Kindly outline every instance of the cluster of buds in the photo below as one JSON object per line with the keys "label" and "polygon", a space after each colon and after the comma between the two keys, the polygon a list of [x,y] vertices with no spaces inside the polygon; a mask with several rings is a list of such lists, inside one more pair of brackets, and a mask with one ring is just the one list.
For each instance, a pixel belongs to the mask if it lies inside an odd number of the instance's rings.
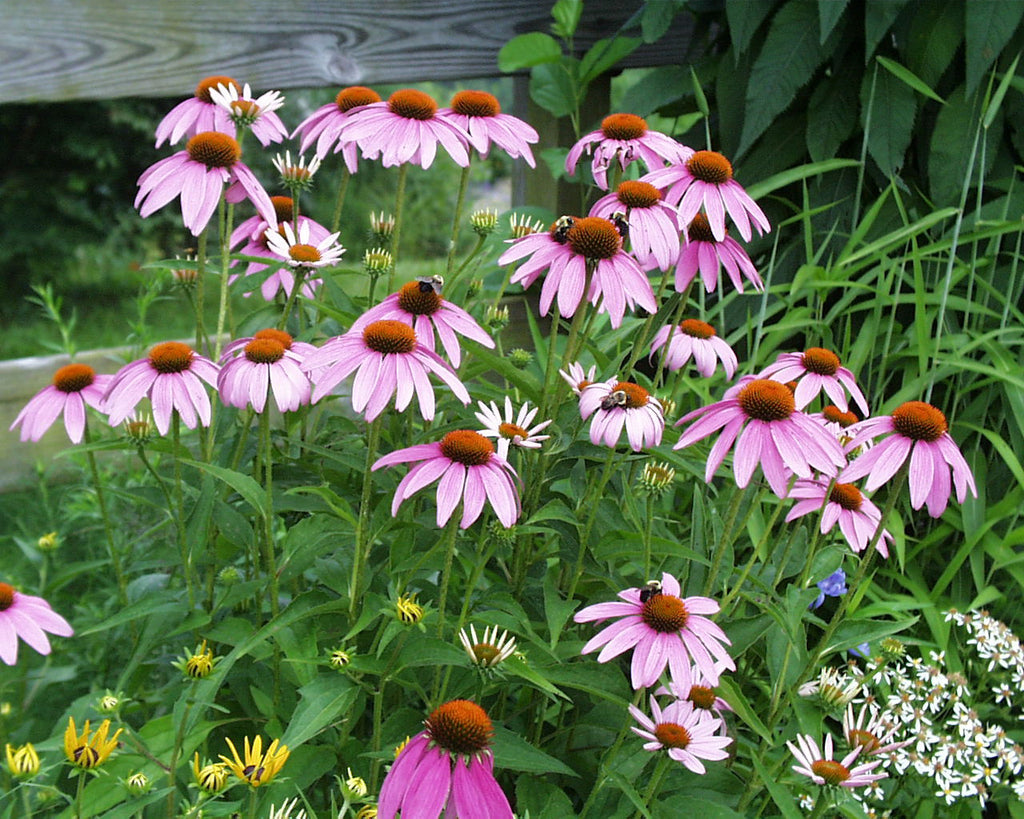
{"label": "cluster of buds", "polygon": [[307,190],[312,187],[312,178],[320,167],[321,161],[319,157],[314,156],[307,165],[305,156],[299,156],[298,163],[293,163],[290,155],[290,151],[286,151],[284,158],[279,153],[272,162],[279,173],[283,184],[292,192],[294,198],[295,192]]}
{"label": "cluster of buds", "polygon": [[498,222],[498,215],[496,210],[490,209],[481,209],[471,214],[470,219],[470,223],[475,233],[481,237],[486,237],[496,230]]}
{"label": "cluster of buds", "polygon": [[534,361],[534,354],[524,348],[515,348],[510,350],[507,357],[512,366],[519,370],[524,370]]}
{"label": "cluster of buds", "polygon": [[377,244],[389,244],[396,225],[395,217],[391,214],[387,214],[382,211],[379,213],[370,213],[370,219],[371,231],[373,238]]}
{"label": "cluster of buds", "polygon": [[331,667],[337,670],[342,670],[348,666],[351,661],[351,657],[348,651],[342,648],[338,648],[330,651],[328,662]]}
{"label": "cluster of buds", "polygon": [[676,475],[676,470],[666,462],[656,462],[646,461],[640,477],[640,490],[645,494],[657,497],[664,495],[671,487]]}
{"label": "cluster of buds", "polygon": [[510,322],[509,308],[505,306],[488,305],[485,314],[484,323],[493,334],[498,334],[507,327]]}
{"label": "cluster of buds", "polygon": [[386,273],[393,267],[393,258],[391,253],[385,248],[377,248],[365,251],[363,258],[363,264],[365,272],[369,275],[375,277]]}

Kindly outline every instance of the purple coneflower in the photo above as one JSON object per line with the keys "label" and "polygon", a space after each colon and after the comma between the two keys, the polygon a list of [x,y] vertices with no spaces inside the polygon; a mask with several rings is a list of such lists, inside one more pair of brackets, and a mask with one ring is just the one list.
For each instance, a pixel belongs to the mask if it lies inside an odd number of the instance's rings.
{"label": "purple coneflower", "polygon": [[712,376],[716,367],[716,361],[721,361],[726,376],[731,380],[739,364],[736,355],[725,341],[717,336],[714,328],[708,323],[695,319],[685,319],[678,327],[666,325],[659,329],[652,340],[651,355],[667,344],[664,354],[667,369],[673,372],[684,366],[692,357],[697,370],[701,376],[708,378]]}
{"label": "purple coneflower", "polygon": [[282,412],[297,410],[301,405],[309,403],[311,390],[309,377],[299,368],[305,354],[316,350],[312,345],[294,341],[289,333],[275,329],[265,329],[256,332],[252,337],[235,341],[225,348],[217,381],[217,389],[225,405],[241,408],[252,407],[256,413],[263,413],[267,401],[268,391],[272,392],[278,409]]}
{"label": "purple coneflower", "polygon": [[[671,696],[679,700],[689,701],[695,710],[702,710],[717,718],[722,719],[722,711],[733,712],[732,707],[718,694],[717,687],[705,678],[699,667],[691,664],[690,686],[683,686],[673,680],[655,690],[655,696]],[[720,663],[716,663],[716,667],[720,675],[726,668]],[[725,733],[726,727],[724,719],[721,723],[721,732]]]}
{"label": "purple coneflower", "polygon": [[563,370],[559,370],[560,375],[570,387],[575,395],[580,396],[583,390],[593,382],[596,374],[596,366],[592,365],[588,370],[584,370],[583,366],[578,362],[572,362],[567,367],[568,371]]}
{"label": "purple coneflower", "polygon": [[[651,312],[656,312],[657,307],[649,281],[634,259],[623,251],[621,236],[612,221],[599,217],[574,218],[562,216],[547,233],[532,234],[514,241],[498,260],[498,265],[505,265],[531,255],[530,259],[519,267],[510,278],[510,283],[521,283],[526,289],[547,269],[539,303],[541,314],[546,316],[557,294],[557,307],[560,315],[567,318],[573,316],[584,298],[596,305],[603,294],[600,311],[609,313],[613,328],[620,327],[627,305],[632,311],[637,305]],[[593,270],[589,292],[584,293],[588,266]]]}
{"label": "purple coneflower", "polygon": [[268,227],[265,232],[267,249],[276,256],[285,260],[288,266],[308,271],[334,265],[339,261],[345,250],[336,240],[339,233],[331,233],[317,240],[312,239],[311,220],[300,220],[298,230],[294,229],[291,222],[282,222],[278,228]]}
{"label": "purple coneflower", "polygon": [[615,113],[604,118],[600,129],[587,134],[574,144],[567,155],[565,166],[566,172],[572,176],[583,153],[593,153],[591,168],[595,182],[601,189],[608,189],[607,172],[613,162],[617,160],[622,171],[635,160],[641,160],[649,170],[661,168],[667,163],[683,163],[693,154],[692,150],[660,132],[648,130],[646,121],[637,115],[625,113]]}
{"label": "purple coneflower", "polygon": [[370,323],[360,331],[351,331],[330,340],[321,348],[305,357],[301,369],[317,374],[312,400],[317,403],[341,381],[355,372],[352,393],[352,403],[356,412],[365,412],[366,421],[373,421],[395,395],[395,410],[402,411],[408,406],[415,392],[423,419],[430,420],[434,418],[435,396],[428,375],[432,372],[445,382],[463,404],[470,404],[470,396],[452,369],[444,360],[421,344],[413,328],[403,322],[392,320],[381,320]]}
{"label": "purple coneflower", "polygon": [[152,347],[147,357],[127,364],[114,375],[107,389],[105,400],[110,426],[117,426],[131,416],[139,402],[147,396],[151,402],[154,421],[161,435],[167,435],[173,410],[177,411],[186,427],[193,429],[200,423],[206,427],[210,424],[211,404],[202,382],[216,388],[219,367],[207,358],[194,352],[187,344],[172,341],[158,344]]}
{"label": "purple coneflower", "polygon": [[176,106],[165,116],[156,129],[156,142],[155,147],[159,148],[165,141],[175,145],[182,137],[191,137],[206,131],[218,131],[235,137],[236,129],[228,113],[214,101],[211,95],[212,90],[218,87],[232,88],[237,92],[240,88],[239,84],[232,78],[220,75],[204,78],[197,86],[193,97],[183,101]]}
{"label": "purple coneflower", "polygon": [[395,516],[402,502],[434,481],[439,480],[437,492],[437,524],[439,528],[446,524],[461,500],[464,505],[460,528],[468,528],[481,514],[485,501],[489,502],[500,522],[509,529],[519,517],[520,509],[515,470],[502,458],[496,455],[494,446],[487,438],[476,432],[468,430],[455,430],[445,435],[440,442],[410,446],[383,456],[372,465],[372,470],[401,463],[419,461],[398,484],[393,500],[391,513]]}
{"label": "purple coneflower", "polygon": [[282,141],[289,135],[280,117],[274,112],[284,104],[284,97],[277,91],[267,92],[256,99],[252,95],[250,85],[246,82],[241,93],[236,86],[227,86],[221,85],[211,90],[210,95],[212,100],[226,111],[235,125],[249,128],[257,139],[265,147]]}
{"label": "purple coneflower", "polygon": [[495,347],[494,340],[465,310],[444,298],[431,282],[417,280],[403,285],[399,291],[388,296],[379,304],[363,313],[352,325],[349,331],[361,331],[367,324],[380,320],[397,320],[413,326],[422,345],[432,351],[436,350],[434,337],[435,331],[453,367],[457,368],[461,361],[461,351],[457,335],[462,335],[488,348]]}
{"label": "purple coneflower", "polygon": [[735,669],[735,664],[723,646],[731,643],[720,627],[705,616],[719,612],[719,604],[710,598],[697,596],[682,598],[678,579],[664,572],[657,590],[633,588],[618,592],[622,602],[607,602],[589,606],[574,614],[574,621],[578,623],[621,618],[591,639],[580,652],[586,654],[603,646],[597,662],[606,662],[632,647],[631,682],[634,690],[655,685],[667,666],[674,682],[685,688],[691,685],[691,661],[697,665],[704,677],[713,685],[718,685],[720,669]]}
{"label": "purple coneflower", "polygon": [[699,272],[707,293],[716,291],[721,268],[725,269],[734,287],[740,292],[744,291],[743,278],[749,280],[756,291],[763,291],[765,285],[745,250],[727,234],[720,240],[715,238],[706,217],[698,213],[690,222],[687,229],[687,241],[681,250],[676,263],[675,289],[680,292],[685,291]]}
{"label": "purple coneflower", "polygon": [[271,226],[276,227],[276,218],[270,198],[250,169],[240,161],[241,149],[238,142],[228,134],[208,130],[191,137],[183,150],[152,165],[138,179],[139,190],[134,203],[144,219],[180,195],[184,226],[196,237],[204,230],[220,201],[226,182],[231,184],[225,195],[228,201],[237,202],[248,196],[260,214]]}
{"label": "purple coneflower", "polygon": [[512,819],[513,814],[507,799],[494,779],[492,753],[489,748],[493,732],[492,724],[484,709],[469,700],[452,700],[436,708],[425,721],[425,729],[406,743],[382,783],[377,808],[377,819],[393,819],[399,812],[407,819],[448,816],[470,819]]}
{"label": "purple coneflower", "polygon": [[850,788],[864,787],[878,780],[886,778],[886,773],[872,774],[871,771],[879,765],[881,760],[850,767],[862,750],[861,745],[856,747],[840,761],[833,759],[833,743],[831,735],[826,736],[822,754],[814,738],[809,735],[797,734],[795,744],[787,740],[786,744],[799,764],[792,766],[793,771],[808,777],[817,784]]}
{"label": "purple coneflower", "polygon": [[552,423],[551,419],[543,421],[532,428],[529,427],[539,411],[538,407],[530,408],[528,401],[522,405],[517,415],[514,410],[510,396],[505,395],[504,414],[493,400],[489,405],[479,401],[480,412],[475,413],[476,417],[486,428],[479,430],[480,435],[497,440],[497,452],[500,457],[507,460],[510,445],[526,448],[539,449],[543,441],[547,440],[550,436],[537,434]]}
{"label": "purple coneflower", "polygon": [[411,163],[428,169],[434,160],[439,144],[457,164],[464,167],[470,163],[467,149],[468,135],[452,122],[438,116],[436,102],[426,93],[413,89],[403,89],[393,93],[386,102],[373,102],[354,111],[338,126],[338,139],[358,144],[364,158],[373,159],[380,157],[384,168]]}
{"label": "purple coneflower", "polygon": [[593,415],[590,430],[591,443],[615,448],[624,425],[631,448],[638,452],[645,448],[660,445],[665,423],[662,404],[644,388],[630,382],[609,382],[593,382],[581,391],[579,406],[581,417],[585,420]]}
{"label": "purple coneflower", "polygon": [[341,90],[337,95],[335,101],[320,107],[298,125],[291,137],[301,136],[300,152],[304,152],[316,141],[316,156],[321,160],[327,156],[333,145],[335,153],[341,151],[347,168],[350,173],[356,173],[358,160],[358,146],[348,139],[339,139],[339,133],[351,110],[382,101],[378,93],[369,88],[361,86],[352,86]]}
{"label": "purple coneflower", "polygon": [[949,433],[945,416],[938,408],[923,402],[911,401],[900,405],[891,415],[868,419],[850,427],[847,431],[851,438],[846,451],[851,451],[865,442],[885,433],[893,433],[856,458],[839,476],[839,480],[850,482],[867,476],[866,491],[873,491],[895,475],[906,460],[910,457],[909,480],[911,504],[916,510],[925,504],[931,517],[939,517],[947,506],[951,490],[950,475],[951,471],[958,502],[963,503],[969,490],[977,498],[975,482],[969,466]]}
{"label": "purple coneflower", "polygon": [[868,703],[864,703],[855,718],[853,703],[847,705],[843,720],[844,736],[848,747],[852,749],[859,747],[864,757],[881,756],[909,745],[912,740],[893,741],[900,726],[896,720],[888,721],[877,707],[873,707]]}
{"label": "purple coneflower", "polygon": [[66,432],[73,444],[81,443],[84,432],[86,419],[85,407],[89,406],[99,411],[104,412],[103,397],[113,376],[96,374],[92,367],[82,364],[70,364],[59,368],[53,377],[52,383],[33,396],[11,424],[11,431],[21,423],[20,440],[37,442],[63,412]]}
{"label": "purple coneflower", "polygon": [[722,429],[721,434],[709,451],[704,480],[709,482],[730,449],[736,444],[733,466],[737,487],[746,487],[759,463],[773,491],[780,497],[785,497],[791,472],[808,479],[815,470],[831,478],[845,465],[845,458],[839,444],[820,424],[795,408],[793,395],[789,388],[776,380],[745,378],[726,392],[726,399],[688,413],[677,424],[693,421],[673,448],[682,449]]}
{"label": "purple coneflower", "polygon": [[[879,526],[882,512],[851,483],[831,482],[831,488],[829,482],[816,479],[797,479],[787,496],[799,500],[786,516],[787,523],[807,514],[821,512],[820,530],[822,534],[829,533],[838,522],[841,532],[854,552],[860,553],[869,545]],[[883,529],[875,547],[883,557],[888,557],[888,543],[892,542],[892,534]]]}
{"label": "purple coneflower", "polygon": [[868,414],[867,403],[850,370],[842,366],[839,357],[831,350],[812,346],[801,353],[784,353],[779,355],[776,360],[761,371],[759,377],[772,379],[784,383],[796,381],[794,396],[796,407],[802,411],[822,390],[842,412],[848,411],[847,391],[863,414]]}
{"label": "purple coneflower", "polygon": [[661,192],[654,186],[642,181],[627,180],[620,183],[616,191],[601,198],[592,207],[589,215],[612,219],[617,215],[625,219],[632,254],[644,268],[658,267],[665,272],[675,263],[680,251],[678,218],[676,210],[662,201]]}
{"label": "purple coneflower", "polygon": [[40,654],[49,655],[51,648],[46,632],[60,636],[71,636],[74,630],[65,619],[53,611],[47,601],[40,597],[23,594],[6,583],[0,582],[0,657],[7,665],[15,665],[17,658],[19,637]]}
{"label": "purple coneflower", "polygon": [[653,171],[645,176],[644,180],[663,190],[668,203],[678,205],[680,226],[688,226],[703,208],[714,238],[720,242],[726,238],[725,213],[729,214],[743,239],[749,242],[752,236],[751,220],[761,235],[770,230],[770,225],[762,210],[733,177],[733,168],[728,159],[721,154],[713,151],[702,150],[693,153],[681,163]]}
{"label": "purple coneflower", "polygon": [[487,157],[492,141],[513,158],[522,157],[532,169],[536,164],[529,144],[538,142],[539,136],[533,127],[518,118],[501,113],[498,99],[488,92],[470,90],[457,92],[452,100],[450,108],[438,110],[437,117],[451,121],[468,136],[469,142],[483,158]]}
{"label": "purple coneflower", "polygon": [[650,702],[653,720],[634,705],[630,705],[628,711],[640,725],[631,727],[632,731],[646,740],[643,746],[646,751],[666,750],[670,758],[681,763],[692,772],[701,775],[705,774],[706,770],[701,760],[721,760],[729,757],[725,747],[733,742],[732,738],[721,734],[722,721],[706,710],[695,708],[693,703],[679,698],[662,709],[652,695]]}

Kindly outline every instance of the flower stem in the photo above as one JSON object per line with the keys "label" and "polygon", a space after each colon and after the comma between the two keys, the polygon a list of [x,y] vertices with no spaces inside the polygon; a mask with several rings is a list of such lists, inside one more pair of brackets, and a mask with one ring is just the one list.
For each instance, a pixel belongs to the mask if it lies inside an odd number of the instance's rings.
{"label": "flower stem", "polygon": [[174,503],[169,512],[174,519],[178,532],[182,563],[187,590],[189,607],[190,612],[194,607],[195,599],[192,578],[191,555],[185,525],[186,516],[184,505],[183,485],[179,453],[180,439],[180,417],[177,410],[172,410],[172,442],[174,469]]}
{"label": "flower stem", "polygon": [[736,529],[736,523],[743,500],[750,490],[749,485],[741,490],[737,488],[730,503],[727,513],[725,525],[721,538],[714,554],[711,567],[702,594],[707,597],[711,593],[720,570],[726,549],[732,543],[734,533]]}
{"label": "flower stem", "polygon": [[388,287],[388,292],[393,291],[398,262],[400,235],[405,194],[406,181],[408,173],[409,163],[403,163],[399,168],[397,184],[394,219],[395,217],[395,224],[392,236],[391,251],[393,263],[389,272]]}
{"label": "flower stem", "polygon": [[259,416],[259,434],[265,493],[264,536],[264,562],[269,581],[270,607],[272,617],[279,615],[279,592],[273,526],[274,515],[273,506],[273,450],[269,419],[269,406],[265,406],[263,411]]}
{"label": "flower stem", "polygon": [[78,778],[75,801],[75,819],[80,819],[83,815],[83,798],[86,774],[81,769],[78,773]]}
{"label": "flower stem", "polygon": [[230,234],[232,229],[233,215],[233,204],[226,203],[223,197],[219,204],[221,231],[221,275],[218,315],[216,334],[214,341],[214,353],[213,358],[216,362],[220,357],[221,350],[229,299],[229,266]]}
{"label": "flower stem", "polygon": [[382,418],[379,416],[369,424],[367,439],[367,449],[366,464],[364,470],[357,526],[355,549],[349,595],[349,619],[354,623],[357,616],[362,590],[362,580],[363,566],[369,555],[370,545],[370,501],[372,485],[372,465],[376,459],[376,454],[380,441]]}
{"label": "flower stem", "polygon": [[344,165],[341,182],[340,182],[332,220],[331,232],[337,232],[339,228],[342,210],[351,176],[350,170]]}
{"label": "flower stem", "polygon": [[299,295],[306,272],[306,268],[300,265],[295,268],[292,289],[289,294],[283,309],[281,318],[278,324],[278,329],[285,330],[287,326],[287,323]]}
{"label": "flower stem", "polygon": [[465,197],[469,182],[472,159],[474,153],[471,149],[469,163],[462,168],[453,219],[446,264],[446,281],[449,285],[454,267],[458,236],[460,231],[463,206],[464,208]]}
{"label": "flower stem", "polygon": [[443,638],[445,622],[445,609],[453,564],[458,530],[458,517],[453,513],[446,526],[442,541],[445,548],[445,556],[438,603],[438,611],[439,615],[437,635],[439,639]]}
{"label": "flower stem", "polygon": [[[603,756],[599,764],[599,775],[579,814],[577,819],[585,819],[592,808],[598,794],[603,788],[609,777],[604,773],[607,769],[609,764],[614,758],[623,742],[629,730],[631,718],[627,710],[627,716],[614,742]],[[635,708],[639,704],[644,692],[644,688],[635,692],[632,704]]]}
{"label": "flower stem", "polygon": [[[658,792],[665,776],[668,771],[671,759],[666,752],[662,752],[643,799],[643,803],[650,808],[653,799]],[[639,817],[643,815],[638,811],[634,816]]]}
{"label": "flower stem", "polygon": [[195,297],[194,302],[196,321],[196,352],[203,353],[205,337],[205,330],[204,311],[205,307],[204,292],[204,281],[206,269],[206,258],[208,235],[208,229],[204,229],[198,237],[196,267]]}
{"label": "flower stem", "polygon": [[[115,541],[113,526],[110,517],[95,455],[91,448],[86,450],[87,456],[107,539],[112,564],[118,586],[118,598],[121,606],[127,605],[126,582],[121,561],[121,556]],[[83,429],[84,433],[83,440],[87,446],[92,442],[87,419]]]}
{"label": "flower stem", "polygon": [[577,511],[581,510],[585,505],[589,505],[589,513],[580,539],[578,557],[570,587],[567,593],[567,599],[572,599],[584,569],[585,557],[588,550],[589,540],[596,522],[599,505],[599,501],[612,474],[616,453],[615,447],[611,447],[605,461],[603,470],[592,492],[586,492],[583,500]]}

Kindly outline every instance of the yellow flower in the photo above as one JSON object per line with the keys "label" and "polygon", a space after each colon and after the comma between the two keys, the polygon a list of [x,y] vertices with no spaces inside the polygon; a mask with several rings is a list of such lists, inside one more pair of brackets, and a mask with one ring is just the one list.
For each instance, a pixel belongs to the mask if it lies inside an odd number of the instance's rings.
{"label": "yellow flower", "polygon": [[93,735],[90,731],[90,721],[86,720],[82,733],[78,735],[73,716],[69,718],[69,723],[64,735],[64,749],[70,763],[81,769],[95,769],[105,762],[116,747],[118,738],[123,729],[119,728],[112,737],[108,739],[111,722],[108,718],[104,720]]}
{"label": "yellow flower", "polygon": [[376,819],[378,812],[377,805],[366,805],[360,809],[356,815],[356,819]]}
{"label": "yellow flower", "polygon": [[226,740],[232,752],[233,760],[221,754],[220,759],[241,779],[254,788],[270,782],[281,769],[287,760],[290,753],[286,745],[278,746],[279,739],[272,740],[265,753],[262,752],[262,736],[257,736],[251,745],[248,737],[244,737],[244,763],[230,739]]}
{"label": "yellow flower", "polygon": [[397,759],[400,754],[409,743],[411,738],[408,736],[394,748],[394,757]]}
{"label": "yellow flower", "polygon": [[228,767],[225,763],[207,763],[201,766],[198,752],[194,755],[193,768],[195,781],[200,790],[209,793],[215,793],[223,789],[227,783]]}
{"label": "yellow flower", "polygon": [[185,676],[195,679],[203,679],[211,673],[220,657],[215,657],[212,650],[207,647],[207,641],[203,640],[200,646],[196,647],[193,653],[184,655],[178,658],[171,664],[180,670]]}
{"label": "yellow flower", "polygon": [[7,768],[13,777],[20,778],[31,778],[38,773],[40,766],[40,760],[34,747],[30,742],[16,748],[6,743]]}
{"label": "yellow flower", "polygon": [[424,610],[422,606],[416,602],[416,594],[412,595],[403,595],[398,598],[396,605],[396,611],[398,619],[402,622],[409,624],[417,624],[424,618]]}
{"label": "yellow flower", "polygon": [[58,533],[56,531],[45,534],[37,539],[37,548],[41,551],[47,552],[55,550],[59,544]]}

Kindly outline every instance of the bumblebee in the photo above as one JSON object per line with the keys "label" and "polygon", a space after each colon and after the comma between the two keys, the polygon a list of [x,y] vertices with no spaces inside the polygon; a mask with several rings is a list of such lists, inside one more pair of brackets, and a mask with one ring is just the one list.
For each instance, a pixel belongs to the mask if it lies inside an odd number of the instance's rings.
{"label": "bumblebee", "polygon": [[662,586],[659,580],[649,580],[640,591],[639,598],[641,603],[645,603],[655,596],[662,594]]}
{"label": "bumblebee", "polygon": [[433,292],[438,295],[441,295],[444,283],[444,278],[440,275],[416,277],[419,287],[420,292],[425,293]]}
{"label": "bumblebee", "polygon": [[603,398],[600,405],[601,409],[605,410],[609,410],[615,407],[626,405],[628,400],[626,393],[622,390],[616,390]]}
{"label": "bumblebee", "polygon": [[556,220],[552,233],[552,237],[560,244],[565,244],[568,240],[568,232],[575,226],[575,218],[568,215],[563,215]]}
{"label": "bumblebee", "polygon": [[611,215],[610,220],[614,225],[621,238],[625,241],[628,239],[628,234],[629,228],[625,213],[620,212],[616,212]]}

